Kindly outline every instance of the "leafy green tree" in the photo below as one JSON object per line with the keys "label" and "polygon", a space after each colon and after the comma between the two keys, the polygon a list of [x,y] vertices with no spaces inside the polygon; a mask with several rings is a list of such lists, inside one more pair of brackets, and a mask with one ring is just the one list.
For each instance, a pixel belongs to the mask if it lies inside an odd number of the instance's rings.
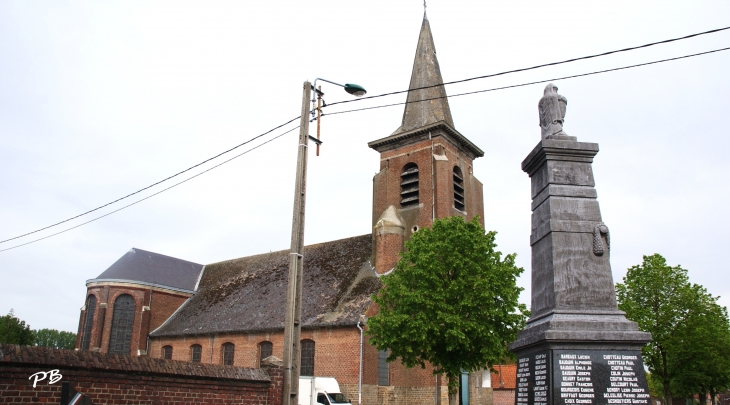
{"label": "leafy green tree", "polygon": [[715,405],[716,394],[730,386],[730,323],[728,316],[727,309],[717,304],[718,297],[711,296],[704,287],[697,285],[692,285],[693,298],[689,303],[689,310],[685,320],[677,328],[672,347],[672,354],[669,358],[670,368],[675,370],[672,379],[672,391],[687,397],[698,394],[702,397],[709,393]]}
{"label": "leafy green tree", "polygon": [[32,345],[34,337],[33,332],[27,324],[14,316],[14,312],[12,308],[8,314],[0,318],[0,343],[23,345]]}
{"label": "leafy green tree", "polygon": [[637,322],[640,329],[652,333],[652,341],[642,349],[643,358],[650,371],[653,385],[662,388],[665,403],[671,404],[673,393],[687,397],[697,394],[712,393],[727,386],[728,373],[730,369],[730,331],[726,309],[716,304],[717,297],[713,297],[701,286],[689,282],[686,268],[669,266],[661,255],[644,256],[642,264],[629,268],[623,282],[615,286],[620,309],[626,312],[627,318]]}
{"label": "leafy green tree", "polygon": [[652,375],[664,388],[663,396],[666,404],[672,404],[671,382],[672,374],[668,360],[676,329],[684,319],[688,311],[687,305],[691,292],[687,271],[679,266],[673,267],[666,264],[666,260],[659,254],[643,257],[643,264],[630,267],[622,282],[615,285],[620,310],[625,311],[627,318],[638,323],[639,329],[652,333],[652,341],[642,349],[643,358]]}
{"label": "leafy green tree", "polygon": [[525,270],[515,265],[515,254],[503,256],[496,250],[495,232],[485,233],[477,219],[466,222],[460,216],[435,220],[431,228],[422,229],[412,235],[394,271],[382,279],[384,286],[374,298],[380,312],[368,320],[369,341],[380,350],[390,349],[389,362],[399,358],[406,367],[433,365],[435,374],[444,374],[448,379],[450,404],[455,404],[461,370],[473,371],[496,364],[506,356],[506,344],[516,338],[517,332],[523,328],[528,313],[524,304],[518,304],[520,289],[516,284],[516,277]]}
{"label": "leafy green tree", "polygon": [[646,373],[646,375],[649,391],[651,396],[659,398],[663,397],[664,393],[664,389],[662,383],[655,376],[650,373]]}
{"label": "leafy green tree", "polygon": [[64,349],[74,349],[76,341],[76,334],[70,332],[60,331],[53,329],[42,329],[34,331],[34,345],[37,346]]}

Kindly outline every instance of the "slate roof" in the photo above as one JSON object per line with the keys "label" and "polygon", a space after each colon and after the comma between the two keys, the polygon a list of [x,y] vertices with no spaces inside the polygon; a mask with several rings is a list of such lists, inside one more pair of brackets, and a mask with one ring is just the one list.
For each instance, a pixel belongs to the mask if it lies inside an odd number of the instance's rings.
{"label": "slate roof", "polygon": [[389,145],[397,144],[406,140],[423,138],[423,135],[440,128],[458,145],[462,146],[476,157],[482,157],[484,152],[455,129],[437,57],[429,22],[426,16],[424,15],[413,66],[407,101],[404,110],[401,126],[388,137],[369,142],[368,146],[381,153],[389,149]]}
{"label": "slate roof", "polygon": [[139,249],[133,247],[125,254],[95,279],[87,280],[87,284],[91,282],[107,280],[141,282],[191,291],[193,291],[203,269],[203,265]]}
{"label": "slate roof", "polygon": [[[426,16],[424,15],[413,66],[409,90],[405,107],[401,127],[394,133],[406,132],[440,121],[445,121],[449,126],[454,127],[449,105],[442,78],[429,22]],[[424,87],[430,87],[422,90],[411,90]]]}
{"label": "slate roof", "polygon": [[[283,329],[289,261],[289,249],[275,252],[247,257],[206,265],[197,293],[193,296],[166,322],[149,335],[154,337],[262,331]],[[355,325],[371,304],[370,296],[379,290],[381,283],[369,261],[372,250],[371,234],[304,247],[304,267],[302,291],[302,328],[313,327]]]}

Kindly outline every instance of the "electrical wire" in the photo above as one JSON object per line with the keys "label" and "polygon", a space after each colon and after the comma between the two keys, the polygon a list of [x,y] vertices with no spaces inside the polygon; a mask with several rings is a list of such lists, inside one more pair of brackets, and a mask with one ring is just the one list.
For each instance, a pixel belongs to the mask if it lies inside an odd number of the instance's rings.
{"label": "electrical wire", "polygon": [[[467,95],[494,91],[527,86],[530,85],[574,78],[587,76],[616,71],[645,66],[671,61],[709,54],[729,50],[729,47],[714,50],[687,55],[633,65],[585,73],[566,76],[555,78],[536,81],[481,90],[473,91],[444,96],[434,97],[421,100],[416,100],[382,105],[341,111],[325,113],[320,114],[323,116],[348,113],[388,107],[428,101],[444,98],[450,98]],[[333,105],[329,103],[327,106]]]}
{"label": "electrical wire", "polygon": [[281,134],[262,143],[235,156],[228,159],[186,179],[172,185],[155,193],[105,214],[85,222],[63,230],[31,241],[0,250],[2,252],[10,250],[46,239],[69,231],[82,226],[96,221],[100,219],[130,207],[191,180],[218,167],[254,150],[283,136],[299,128],[299,125],[286,131]]}
{"label": "electrical wire", "polygon": [[730,26],[674,38],[650,43],[642,45],[616,50],[580,57],[573,58],[561,61],[542,64],[529,67],[510,70],[497,73],[480,76],[447,82],[440,84],[398,91],[363,97],[356,99],[352,99],[335,102],[327,105],[330,106],[347,103],[357,102],[370,99],[399,94],[436,87],[466,82],[481,79],[499,76],[508,74],[533,70],[544,67],[553,66],[577,61],[590,59],[613,54],[635,50],[662,44],[670,43],[699,36],[724,31],[730,29]]}
{"label": "electrical wire", "polygon": [[119,198],[115,200],[67,219],[61,221],[27,233],[14,237],[0,241],[0,243],[3,243],[17,239],[51,228],[96,211],[142,192],[191,170],[247,144],[272,132],[294,121],[298,120],[301,116],[299,116],[288,121],[265,132],[252,138],[229,149],[203,161],[155,183]]}
{"label": "electrical wire", "polygon": [[[335,105],[376,98],[419,90],[459,83],[537,69],[543,67],[552,66],[609,55],[617,53],[630,51],[673,42],[708,34],[715,33],[730,29],[730,27],[724,27],[684,36],[627,48],[580,57],[523,68],[448,82],[440,84],[364,97],[352,100],[345,100],[328,104],[322,107],[330,107]],[[135,195],[178,176],[232,151],[274,131],[300,118],[296,117],[278,126],[199,163],[148,186],[90,210],[72,217],[30,232],[0,241],[0,244],[14,240],[51,228],[96,211]],[[452,97],[524,86],[550,81],[591,75],[653,64],[716,52],[728,49],[724,48],[717,50],[641,64],[571,76],[496,88],[452,95]],[[410,102],[405,102],[330,113],[324,113],[321,115],[332,115],[406,104]],[[437,97],[413,102],[419,102],[437,99],[444,97]]]}

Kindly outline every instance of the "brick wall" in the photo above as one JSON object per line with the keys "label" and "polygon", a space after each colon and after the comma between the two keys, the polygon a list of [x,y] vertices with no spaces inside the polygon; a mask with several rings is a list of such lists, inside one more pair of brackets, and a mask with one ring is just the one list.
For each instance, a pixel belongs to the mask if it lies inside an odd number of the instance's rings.
{"label": "brick wall", "polygon": [[[158,337],[150,338],[150,345],[149,356],[153,358],[162,358],[162,346],[171,345],[173,349],[172,356],[173,360],[191,361],[190,347],[196,343],[202,347],[201,363],[223,364],[222,347],[224,343],[234,343],[234,366],[255,368],[259,366],[259,344],[265,341],[272,342],[272,355],[283,359],[283,331],[271,331],[269,332],[259,332],[179,337]],[[360,331],[355,327],[341,327],[335,328],[303,329],[301,333],[301,339],[309,339],[315,341],[315,351],[314,370],[315,376],[335,377],[340,384],[357,384],[359,376],[359,349]],[[377,363],[377,351],[374,359]]]}
{"label": "brick wall", "polygon": [[[400,177],[403,167],[409,163],[415,163],[419,169],[419,201],[422,205],[422,209],[412,208],[403,210],[401,214],[406,221],[406,240],[410,237],[414,225],[422,227],[431,225],[432,207],[437,218],[458,215],[465,216],[468,220],[477,215],[483,218],[483,208],[482,185],[473,175],[472,160],[463,152],[440,135],[440,129],[433,132],[433,153],[431,140],[424,140],[383,152],[380,157],[380,172],[374,177],[373,202],[373,225],[389,205],[393,205],[400,210]],[[454,208],[453,193],[453,170],[455,166],[459,167],[464,178],[465,198],[465,213]],[[439,159],[433,159],[434,154],[444,157]]]}
{"label": "brick wall", "polygon": [[385,274],[394,268],[400,259],[400,252],[403,246],[403,235],[391,233],[382,234],[374,232],[375,268],[377,274]]}
{"label": "brick wall", "polygon": [[[263,369],[251,369],[238,367],[196,364],[139,357],[23,346],[0,345],[0,390],[3,404],[22,404],[32,402],[59,404],[61,395],[61,382],[68,382],[75,389],[97,404],[152,404],[167,405],[193,403],[208,404],[280,405],[281,401],[282,368],[280,362],[272,361],[264,365]],[[40,371],[46,371],[57,369],[62,378],[52,385],[46,380],[40,380],[34,388],[30,376]]]}
{"label": "brick wall", "polygon": [[515,389],[503,389],[493,388],[493,405],[515,405]]}
{"label": "brick wall", "polygon": [[[147,349],[147,334],[165,322],[188,298],[189,294],[166,291],[156,288],[136,287],[132,284],[116,285],[96,285],[88,288],[86,299],[91,295],[95,295],[97,300],[89,348],[93,351],[108,352],[111,329],[113,318],[114,301],[121,295],[127,294],[133,297],[135,302],[132,336],[129,351],[130,355],[144,354]],[[80,348],[86,311],[84,307],[81,312],[76,348]]]}
{"label": "brick wall", "polygon": [[188,295],[177,294],[153,290],[151,300],[151,309],[150,332],[154,330],[160,326],[188,299]]}

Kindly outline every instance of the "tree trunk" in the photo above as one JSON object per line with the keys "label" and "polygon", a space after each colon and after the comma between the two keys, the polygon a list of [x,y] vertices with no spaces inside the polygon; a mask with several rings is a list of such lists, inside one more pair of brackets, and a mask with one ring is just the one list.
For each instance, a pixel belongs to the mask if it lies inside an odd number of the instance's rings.
{"label": "tree trunk", "polygon": [[453,375],[449,374],[447,375],[448,381],[448,391],[449,405],[458,405],[459,384],[459,380],[460,374]]}
{"label": "tree trunk", "polygon": [[669,385],[670,382],[667,379],[667,381],[663,383],[665,388],[664,389],[664,395],[667,405],[672,405],[672,397]]}
{"label": "tree trunk", "polygon": [[717,405],[716,402],[716,391],[715,389],[711,387],[709,390],[709,391],[711,398],[711,404],[713,405]]}
{"label": "tree trunk", "polygon": [[666,354],[663,349],[661,351],[663,371],[663,375],[661,375],[662,382],[664,389],[664,394],[666,405],[672,405],[672,398],[670,386],[670,380],[668,377],[668,371]]}

